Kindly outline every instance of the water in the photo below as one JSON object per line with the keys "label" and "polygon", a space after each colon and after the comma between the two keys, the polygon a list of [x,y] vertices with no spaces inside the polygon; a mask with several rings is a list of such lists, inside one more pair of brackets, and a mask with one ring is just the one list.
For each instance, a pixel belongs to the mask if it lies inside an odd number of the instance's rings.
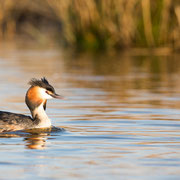
{"label": "water", "polygon": [[35,179],[39,180],[44,179],[50,180],[59,179],[86,179],[90,180],[95,179],[131,179],[135,180],[144,179],[180,179],[180,120],[180,64],[178,55],[166,56],[134,56],[122,55],[109,57],[103,55],[94,57],[85,55],[79,56],[70,56],[64,55],[57,49],[41,49],[8,47],[1,47],[0,54],[0,109],[8,111],[29,114],[28,110],[24,103],[24,97],[28,86],[27,81],[33,77],[39,78],[45,76],[47,77],[58,93],[66,97],[64,100],[52,100],[47,103],[47,112],[54,126],[65,128],[63,132],[42,133],[38,134],[20,133],[4,135],[0,135],[0,179],[4,180],[15,179]]}

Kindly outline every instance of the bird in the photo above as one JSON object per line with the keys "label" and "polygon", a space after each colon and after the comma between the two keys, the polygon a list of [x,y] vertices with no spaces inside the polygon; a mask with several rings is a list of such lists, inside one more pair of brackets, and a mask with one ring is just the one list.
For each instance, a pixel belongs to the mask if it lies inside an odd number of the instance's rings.
{"label": "bird", "polygon": [[55,90],[53,86],[49,84],[48,80],[44,77],[40,79],[32,78],[29,82],[30,88],[27,90],[25,98],[25,102],[31,113],[31,116],[15,113],[3,111],[0,111],[0,133],[7,132],[22,130],[25,130],[39,128],[49,128],[53,125],[51,125],[51,121],[48,117],[45,111],[46,109],[47,100],[50,99],[54,98],[59,99],[63,99],[63,96],[56,94]]}

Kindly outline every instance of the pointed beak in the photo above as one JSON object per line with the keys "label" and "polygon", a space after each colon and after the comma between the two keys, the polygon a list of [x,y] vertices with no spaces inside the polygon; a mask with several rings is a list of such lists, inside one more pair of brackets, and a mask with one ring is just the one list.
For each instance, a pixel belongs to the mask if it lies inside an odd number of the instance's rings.
{"label": "pointed beak", "polygon": [[58,99],[64,99],[64,97],[55,93],[50,95],[53,96],[51,97]]}

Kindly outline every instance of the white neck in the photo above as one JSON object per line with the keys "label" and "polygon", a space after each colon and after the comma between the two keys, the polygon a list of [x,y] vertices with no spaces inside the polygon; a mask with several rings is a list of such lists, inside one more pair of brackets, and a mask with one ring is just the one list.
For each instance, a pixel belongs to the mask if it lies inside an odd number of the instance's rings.
{"label": "white neck", "polygon": [[43,102],[41,105],[36,108],[35,108],[33,112],[31,112],[33,118],[38,117],[38,119],[41,121],[37,124],[36,128],[41,128],[50,127],[51,125],[51,121],[48,117],[43,107]]}

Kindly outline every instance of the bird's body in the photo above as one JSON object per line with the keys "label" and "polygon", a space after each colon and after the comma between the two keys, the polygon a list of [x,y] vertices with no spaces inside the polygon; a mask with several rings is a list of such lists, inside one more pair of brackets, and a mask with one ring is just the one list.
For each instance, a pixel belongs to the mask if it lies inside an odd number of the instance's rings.
{"label": "bird's body", "polygon": [[61,99],[61,96],[56,94],[54,89],[48,82],[45,78],[40,79],[42,80],[32,79],[30,82],[31,87],[27,90],[25,101],[27,105],[31,112],[32,117],[21,114],[14,113],[2,111],[0,111],[0,132],[14,131],[19,130],[31,129],[36,128],[46,128],[51,127],[51,121],[48,117],[45,111],[46,107],[47,99],[56,98]]}
{"label": "bird's body", "polygon": [[25,129],[29,129],[29,127],[34,127],[35,123],[33,119],[29,116],[24,115],[20,114],[12,113],[10,112],[0,111],[0,132],[14,131],[17,130]]}

